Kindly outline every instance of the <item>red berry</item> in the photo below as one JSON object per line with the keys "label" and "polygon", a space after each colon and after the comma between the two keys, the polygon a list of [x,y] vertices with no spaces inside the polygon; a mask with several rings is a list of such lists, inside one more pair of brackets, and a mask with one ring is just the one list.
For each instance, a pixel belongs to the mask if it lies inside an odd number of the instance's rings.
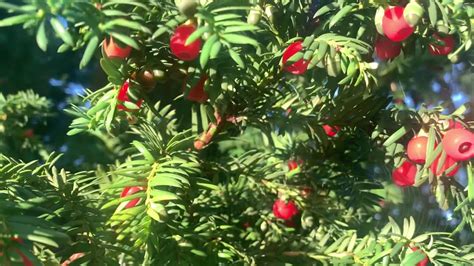
{"label": "red berry", "polygon": [[290,171],[294,170],[294,169],[298,168],[298,164],[297,162],[293,160],[289,160],[287,164]]}
{"label": "red berry", "polygon": [[62,266],[69,266],[70,264],[71,263],[84,256],[86,255],[83,253],[76,253],[72,255],[71,255],[68,260],[64,261],[61,265]]}
{"label": "red berry", "polygon": [[195,26],[191,24],[187,25],[182,25],[177,27],[174,33],[171,38],[170,43],[170,48],[172,53],[178,58],[185,61],[191,61],[197,58],[199,55],[202,43],[200,39],[198,39],[188,45],[185,45],[186,41],[191,34],[196,30]]}
{"label": "red berry", "polygon": [[[134,187],[125,187],[122,192],[120,196],[121,198],[126,197],[134,194],[140,191],[144,190],[144,188],[142,187],[136,186]],[[139,203],[140,199],[141,198],[136,198],[131,200],[126,204],[125,209],[132,208],[134,207]]]}
{"label": "red berry", "polygon": [[111,36],[109,42],[107,38],[103,41],[103,48],[106,55],[110,58],[119,58],[124,59],[128,57],[130,55],[132,48],[128,46],[122,47],[115,43],[113,38]]}
{"label": "red berry", "polygon": [[306,198],[311,197],[309,196],[313,193],[313,189],[310,187],[303,187],[300,191],[301,195],[304,198]]}
{"label": "red berry", "polygon": [[[423,260],[417,263],[417,266],[425,266],[427,265],[429,261],[428,257],[425,256]],[[417,248],[415,247],[410,247],[413,252],[414,250],[414,252],[420,249]],[[420,252],[424,254],[423,250],[422,252],[421,250]]]}
{"label": "red berry", "polygon": [[378,58],[382,60],[386,60],[391,59],[396,57],[400,54],[401,50],[401,46],[399,43],[393,42],[390,40],[384,37],[380,37],[376,40],[375,47],[375,52]]}
{"label": "red berry", "polygon": [[291,200],[287,202],[286,204],[284,200],[278,199],[274,202],[273,207],[273,213],[275,217],[281,219],[285,220],[289,220],[294,216],[298,214],[298,209],[295,203]]}
{"label": "red berry", "polygon": [[392,179],[395,184],[401,187],[410,186],[412,186],[415,182],[415,178],[417,171],[417,169],[415,165],[408,161],[405,161],[401,166],[395,169],[392,173]]}
{"label": "red berry", "polygon": [[385,10],[384,15],[382,21],[382,25],[383,31],[386,37],[391,40],[395,42],[400,42],[406,39],[414,32],[414,28],[409,25],[406,21],[403,16],[404,8],[400,6],[396,6],[394,7],[390,7]]}
{"label": "red berry", "polygon": [[23,136],[26,138],[32,138],[34,135],[34,130],[32,129],[27,129],[23,132]]}
{"label": "red berry", "polygon": [[[123,102],[131,102],[128,94],[129,88],[129,82],[128,80],[124,82],[124,83],[120,89],[117,97],[118,101]],[[131,111],[123,105],[119,103],[118,108],[120,110],[127,111]],[[136,103],[136,105],[140,108],[143,102],[143,100],[138,100]]]}
{"label": "red berry", "polygon": [[409,159],[415,163],[420,164],[424,164],[426,159],[426,152],[428,141],[428,137],[422,136],[418,136],[420,137],[415,137],[410,140],[407,146],[407,155]]}
{"label": "red berry", "polygon": [[290,65],[286,65],[287,61],[294,55],[303,49],[302,43],[300,40],[289,45],[284,52],[282,58],[282,62],[284,66],[284,70],[291,73],[296,75],[300,75],[306,72],[309,62],[303,59],[301,59],[294,63]]}
{"label": "red berry", "polygon": [[469,131],[465,129],[452,129],[447,131],[442,140],[443,149],[444,149],[448,156],[452,158],[457,161],[464,161],[470,159],[473,153],[474,147],[474,134]]}
{"label": "red berry", "polygon": [[323,128],[328,137],[333,137],[340,131],[340,127],[337,126],[323,125]]}
{"label": "red berry", "polygon": [[200,103],[203,103],[207,101],[208,99],[208,94],[204,91],[204,87],[205,83],[208,78],[206,75],[202,76],[196,85],[190,90],[188,95],[187,98],[188,100]]}
{"label": "red berry", "polygon": [[[16,251],[20,256],[22,258],[23,264],[25,266],[33,266],[33,263],[29,260],[27,256],[25,256],[18,248]],[[22,239],[17,237],[14,237],[10,239],[20,244],[23,244],[23,240]]]}
{"label": "red berry", "polygon": [[[436,43],[433,43],[429,44],[428,48],[430,53],[431,54],[435,56],[442,56],[447,55],[453,51],[455,44],[455,42],[454,38],[450,35],[445,35],[445,37],[440,36],[440,35],[436,33],[432,35],[435,40],[436,38]],[[442,44],[438,44],[438,42],[444,43]]]}
{"label": "red berry", "polygon": [[451,119],[447,122],[449,123],[448,125],[448,129],[465,129],[465,127],[460,122],[453,120],[455,119]]}
{"label": "red berry", "polygon": [[443,166],[437,171],[439,159],[441,159],[439,157],[434,161],[430,167],[431,172],[435,174],[436,177],[443,175],[443,174],[449,177],[453,176],[457,173],[460,168],[460,164],[459,164],[453,169],[448,172],[444,172],[449,169],[458,162],[452,158],[448,156],[447,156],[443,165]]}

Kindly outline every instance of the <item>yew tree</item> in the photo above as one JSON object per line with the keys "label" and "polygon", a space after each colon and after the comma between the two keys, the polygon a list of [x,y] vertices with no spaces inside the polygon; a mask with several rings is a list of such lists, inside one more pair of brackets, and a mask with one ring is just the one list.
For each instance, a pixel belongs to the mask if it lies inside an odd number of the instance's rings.
{"label": "yew tree", "polygon": [[[445,72],[462,70],[472,76],[474,4],[459,0],[154,0],[2,0],[0,27],[12,26],[26,35],[33,35],[40,50],[81,55],[77,68],[82,72],[99,63],[107,81],[100,87],[88,88],[81,104],[71,103],[64,111],[73,118],[67,136],[84,135],[106,142],[111,163],[99,162],[73,170],[60,167],[61,153],[50,151],[24,127],[30,120],[46,118],[51,110],[51,103],[31,90],[0,97],[0,265],[429,265],[472,265],[474,260],[474,167],[474,125],[471,100],[455,108],[448,94],[433,95],[438,100],[408,104],[405,95],[427,95],[436,82],[447,88],[453,81],[442,77]],[[457,222],[451,227],[429,223],[429,219],[445,219],[446,213]],[[25,150],[37,150],[37,160],[22,160]],[[77,145],[86,150],[91,143],[85,140]],[[427,209],[436,214],[427,218]]]}

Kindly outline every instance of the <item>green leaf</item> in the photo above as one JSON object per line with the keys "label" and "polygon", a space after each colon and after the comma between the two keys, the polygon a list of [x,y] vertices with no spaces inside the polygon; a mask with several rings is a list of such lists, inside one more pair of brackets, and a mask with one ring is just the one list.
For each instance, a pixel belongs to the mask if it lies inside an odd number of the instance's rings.
{"label": "green leaf", "polygon": [[211,60],[212,59],[218,58],[217,57],[220,51],[222,46],[221,42],[215,42],[211,49],[210,56]]}
{"label": "green leaf", "polygon": [[[201,38],[202,35],[210,30],[210,27],[208,26],[203,26],[205,27],[201,27],[194,31],[187,39],[185,43],[186,46],[189,45],[198,39]],[[214,33],[213,37],[215,35]]]}
{"label": "green leaf", "polygon": [[411,253],[405,257],[401,263],[401,265],[415,265],[423,260],[426,256],[425,254],[424,254],[419,250],[416,251]]}
{"label": "green leaf", "polygon": [[132,38],[126,35],[120,33],[114,32],[107,32],[111,35],[112,35],[114,39],[117,39],[123,43],[137,50],[140,50],[138,43]]}
{"label": "green leaf", "polygon": [[218,35],[216,34],[212,34],[205,43],[201,51],[200,60],[200,64],[202,68],[205,68],[209,59],[212,47],[214,43],[218,41]]}
{"label": "green leaf", "polygon": [[249,37],[243,35],[228,33],[221,36],[227,41],[231,43],[238,44],[248,44],[257,47],[259,46],[259,43],[255,40]]}
{"label": "green leaf", "polygon": [[245,65],[242,59],[239,54],[232,49],[229,49],[229,53],[232,59],[238,64],[240,68],[244,69],[245,67]]}
{"label": "green leaf", "polygon": [[473,203],[474,201],[474,176],[472,172],[473,169],[471,161],[467,166],[468,185],[468,198],[471,203]]}
{"label": "green leaf", "polygon": [[19,15],[6,18],[2,20],[0,20],[0,27],[4,27],[11,26],[19,24],[22,24],[32,19],[34,19],[34,15],[28,14],[23,14]]}
{"label": "green leaf", "polygon": [[429,2],[428,9],[428,13],[430,21],[432,26],[435,27],[437,22],[437,8],[434,0],[430,0]]}
{"label": "green leaf", "polygon": [[80,63],[80,67],[81,69],[87,65],[90,61],[95,53],[100,41],[98,36],[96,35],[94,35],[89,41],[87,45]]}
{"label": "green leaf", "polygon": [[42,20],[38,28],[36,36],[36,41],[40,49],[46,52],[48,43],[48,39],[46,36],[45,24],[45,20]]}
{"label": "green leaf", "polygon": [[151,31],[146,27],[137,22],[120,18],[119,19],[115,19],[108,22],[103,26],[103,30],[106,31],[113,29],[117,26],[125,27],[134,30],[140,31],[146,33],[151,34]]}
{"label": "green leaf", "polygon": [[383,144],[383,146],[387,147],[394,143],[401,138],[407,133],[407,128],[403,127],[401,127],[401,128],[391,135]]}
{"label": "green leaf", "polygon": [[324,6],[319,9],[318,10],[313,17],[314,18],[321,16],[333,10],[337,9],[338,5],[337,3],[331,3],[329,4]]}
{"label": "green leaf", "polygon": [[52,27],[54,30],[63,41],[63,42],[72,47],[74,47],[74,42],[72,37],[70,34],[60,21],[56,17],[52,17],[50,20],[50,23]]}
{"label": "green leaf", "polygon": [[331,19],[329,23],[329,28],[331,28],[340,20],[345,16],[352,10],[353,6],[354,5],[349,5],[345,6],[334,15]]}

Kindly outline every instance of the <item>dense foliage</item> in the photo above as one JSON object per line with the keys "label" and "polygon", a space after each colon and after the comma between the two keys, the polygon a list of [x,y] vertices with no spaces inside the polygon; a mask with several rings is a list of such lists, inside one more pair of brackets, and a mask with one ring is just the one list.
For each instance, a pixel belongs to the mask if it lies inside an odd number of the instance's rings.
{"label": "dense foliage", "polygon": [[[81,55],[78,68],[86,69],[98,61],[108,80],[102,88],[88,88],[81,104],[74,101],[66,111],[73,118],[68,136],[89,135],[72,148],[83,151],[99,140],[108,159],[66,170],[60,167],[61,155],[51,152],[28,127],[51,117],[51,101],[30,91],[0,96],[0,225],[0,260],[2,264],[45,265],[141,265],[294,264],[387,264],[417,265],[473,264],[474,246],[458,239],[461,233],[474,231],[474,178],[473,173],[474,141],[471,105],[467,104],[454,108],[450,102],[440,104],[434,100],[449,100],[449,94],[442,94],[415,109],[404,104],[404,87],[429,90],[433,80],[449,88],[442,70],[455,63],[469,73],[471,65],[474,6],[463,1],[420,0],[413,1],[233,0],[148,0],[72,1],[26,0],[0,2],[0,7],[9,13],[0,23],[0,27],[23,25],[23,34],[32,33],[40,50]],[[410,209],[413,202],[423,204],[423,208],[449,210],[459,221],[454,228],[432,226],[416,211],[393,215],[389,208]],[[423,199],[434,194],[435,205]]]}

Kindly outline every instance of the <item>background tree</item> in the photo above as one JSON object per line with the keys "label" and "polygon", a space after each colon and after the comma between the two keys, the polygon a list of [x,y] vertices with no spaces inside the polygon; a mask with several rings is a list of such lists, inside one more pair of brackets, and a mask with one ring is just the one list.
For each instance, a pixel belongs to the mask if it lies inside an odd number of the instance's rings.
{"label": "background tree", "polygon": [[[243,264],[413,264],[472,264],[472,240],[474,185],[472,162],[474,140],[470,101],[472,94],[472,5],[461,1],[308,1],[226,1],[83,1],[1,1],[5,16],[0,26],[23,25],[24,32],[17,27],[2,29],[2,46],[5,56],[0,79],[7,95],[0,97],[1,166],[0,171],[1,260],[3,264],[90,265]],[[30,91],[16,93],[17,89],[30,87],[50,101]],[[65,153],[61,158],[54,151]]]}

